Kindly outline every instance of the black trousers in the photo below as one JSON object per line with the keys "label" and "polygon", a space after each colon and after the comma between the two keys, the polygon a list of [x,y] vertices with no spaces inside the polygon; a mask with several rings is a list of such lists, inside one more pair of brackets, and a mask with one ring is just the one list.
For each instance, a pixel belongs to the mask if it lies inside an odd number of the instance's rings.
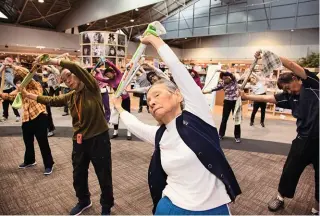
{"label": "black trousers", "polygon": [[[261,109],[261,118],[260,122],[263,123],[264,123],[265,117],[265,112],[267,104],[268,103],[262,102],[254,102],[253,105],[253,110],[251,116],[251,122],[254,123],[255,116],[259,108]],[[267,94],[263,94],[261,95],[265,95]]]}
{"label": "black trousers", "polygon": [[[9,112],[9,104],[12,105],[13,101],[7,100],[3,100],[2,104],[3,106],[3,116],[4,118],[8,118],[9,115],[8,110]],[[20,115],[17,109],[12,108],[14,113],[16,117],[20,117]],[[12,92],[13,90],[14,92],[14,88],[10,88],[12,89],[3,90],[3,93],[8,93],[8,94]]]}
{"label": "black trousers", "polygon": [[[222,119],[219,130],[219,134],[222,138],[225,134],[226,128],[227,126],[227,122],[231,111],[233,113],[235,108],[236,100],[224,100],[223,111]],[[236,138],[240,138],[241,136],[241,129],[240,125],[235,125],[234,132],[234,137]]]}
{"label": "black trousers", "polygon": [[95,170],[100,185],[101,191],[101,196],[100,201],[101,205],[105,207],[110,208],[114,205],[113,188],[112,181],[112,170],[111,149],[111,145],[109,137],[108,131],[87,140],[83,140],[82,144],[78,144],[74,139],[73,144],[72,160],[73,168],[73,185],[76,192],[76,195],[80,202],[87,202],[90,198],[90,194],[88,186],[88,170],[90,161],[91,161]]}
{"label": "black trousers", "polygon": [[59,96],[60,87],[59,89],[59,87],[56,89],[55,89],[52,87],[50,87],[49,90],[49,96],[55,96],[53,95],[58,96]]}
{"label": "black trousers", "polygon": [[[54,131],[55,129],[55,127],[53,121],[51,109],[50,105],[46,105],[46,109],[48,116],[47,114],[48,121],[47,128],[49,132]],[[51,96],[45,87],[43,85],[43,95],[45,96],[49,96],[47,95]]]}
{"label": "black trousers", "polygon": [[280,181],[278,188],[278,192],[283,196],[289,198],[293,198],[299,179],[306,166],[312,164],[314,168],[315,172],[315,198],[319,203],[319,137],[313,138],[303,137],[297,136],[297,138],[292,141],[292,145],[284,166]]}
{"label": "black trousers", "polygon": [[145,98],[146,94],[140,94],[139,107],[141,110],[143,106],[146,105],[148,109],[148,105],[144,100],[144,96]]}
{"label": "black trousers", "polygon": [[23,122],[22,125],[23,138],[25,145],[26,151],[25,149],[24,163],[26,164],[30,164],[35,162],[34,139],[35,136],[37,140],[39,145],[45,168],[50,168],[53,166],[54,162],[52,156],[51,151],[48,140],[47,133],[47,115],[42,113],[39,116],[34,119],[27,122]]}
{"label": "black trousers", "polygon": [[[130,114],[131,110],[131,104],[130,97],[127,98],[123,100],[122,99],[122,104],[121,104],[123,109],[129,112]],[[115,124],[114,127],[115,130],[118,130],[118,124]]]}

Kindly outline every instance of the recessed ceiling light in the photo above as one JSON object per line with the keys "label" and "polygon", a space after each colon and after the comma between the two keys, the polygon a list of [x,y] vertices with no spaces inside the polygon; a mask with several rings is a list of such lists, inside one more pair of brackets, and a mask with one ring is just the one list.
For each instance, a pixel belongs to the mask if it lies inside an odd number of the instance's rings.
{"label": "recessed ceiling light", "polygon": [[291,32],[295,31],[293,30],[295,29],[291,29]]}
{"label": "recessed ceiling light", "polygon": [[0,18],[7,19],[9,18],[0,11]]}
{"label": "recessed ceiling light", "polygon": [[39,3],[44,3],[44,0],[38,0]]}
{"label": "recessed ceiling light", "polygon": [[90,23],[87,23],[87,25],[90,25]]}
{"label": "recessed ceiling light", "polygon": [[136,7],[135,11],[139,11],[138,7],[137,9]]}
{"label": "recessed ceiling light", "polygon": [[108,21],[109,20],[105,20],[106,24]]}
{"label": "recessed ceiling light", "polygon": [[130,22],[134,22],[134,19],[131,19]]}
{"label": "recessed ceiling light", "polygon": [[187,39],[186,37],[185,39]]}

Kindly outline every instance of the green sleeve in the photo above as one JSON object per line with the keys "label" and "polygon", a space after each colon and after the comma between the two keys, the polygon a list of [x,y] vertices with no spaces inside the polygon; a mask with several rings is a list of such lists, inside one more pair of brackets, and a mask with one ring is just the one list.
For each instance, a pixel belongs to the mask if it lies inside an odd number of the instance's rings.
{"label": "green sleeve", "polygon": [[69,92],[69,93],[57,96],[42,96],[42,95],[37,97],[37,102],[42,104],[49,105],[55,107],[60,107],[68,104],[68,102],[74,92],[74,91]]}
{"label": "green sleeve", "polygon": [[64,68],[69,69],[71,73],[75,74],[84,84],[89,90],[94,91],[99,91],[99,88],[95,79],[94,78],[88,71],[77,64],[73,62],[65,60],[63,60],[60,62],[60,66]]}

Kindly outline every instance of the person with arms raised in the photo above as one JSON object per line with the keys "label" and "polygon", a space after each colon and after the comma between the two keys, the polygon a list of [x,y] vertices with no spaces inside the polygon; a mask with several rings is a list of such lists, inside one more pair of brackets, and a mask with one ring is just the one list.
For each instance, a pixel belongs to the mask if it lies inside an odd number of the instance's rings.
{"label": "person with arms raised", "polygon": [[148,173],[149,187],[154,205],[153,212],[157,215],[199,214],[204,215],[229,215],[228,203],[234,200],[241,191],[233,172],[220,146],[218,134],[208,105],[200,89],[196,84],[187,70],[170,48],[158,37],[152,35],[141,38],[141,43],[150,44],[155,47],[162,59],[169,68],[178,87],[170,81],[162,79],[152,85],[147,94],[147,101],[152,115],[161,126],[151,126],[143,123],[121,107],[121,97],[113,99],[114,105],[120,114],[120,118],[131,132],[144,141],[155,145],[155,150],[152,157]]}

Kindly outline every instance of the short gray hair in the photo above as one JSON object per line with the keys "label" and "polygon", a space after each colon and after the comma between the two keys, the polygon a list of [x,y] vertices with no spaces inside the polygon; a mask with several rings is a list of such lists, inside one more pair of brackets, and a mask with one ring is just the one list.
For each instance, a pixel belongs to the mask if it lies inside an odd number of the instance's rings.
{"label": "short gray hair", "polygon": [[[162,84],[166,86],[167,90],[171,93],[175,93],[178,89],[179,90],[178,86],[174,83],[169,80],[163,78],[157,81],[150,87],[146,93],[147,95],[148,93],[153,86]],[[181,110],[185,109],[184,108],[184,99],[181,103]]]}

